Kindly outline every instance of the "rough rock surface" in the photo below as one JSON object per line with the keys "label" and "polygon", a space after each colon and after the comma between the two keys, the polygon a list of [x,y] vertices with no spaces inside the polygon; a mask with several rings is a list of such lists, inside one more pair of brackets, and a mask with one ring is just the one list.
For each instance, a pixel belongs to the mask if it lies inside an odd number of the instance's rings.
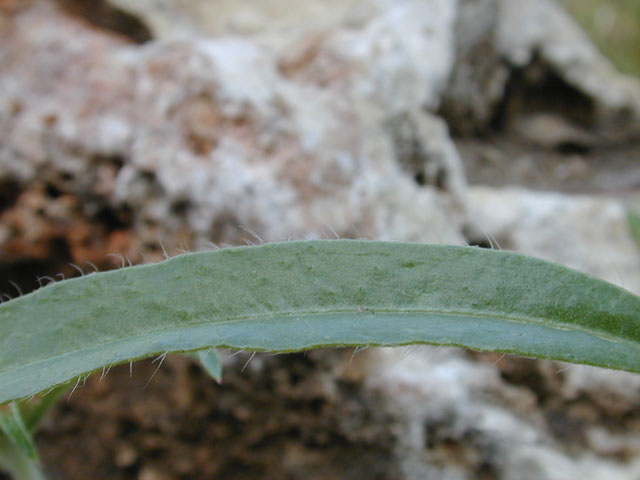
{"label": "rough rock surface", "polygon": [[[376,350],[366,361],[371,369],[365,384],[376,392],[382,392],[390,409],[400,421],[397,454],[403,478],[413,479],[434,478],[505,478],[547,479],[582,478],[595,480],[610,475],[616,478],[636,478],[640,473],[636,435],[639,402],[636,393],[640,386],[640,379],[635,375],[611,372],[580,366],[565,367],[552,363],[502,357],[498,355],[481,355],[473,359],[462,350],[430,347],[414,347],[408,352],[397,349]],[[629,422],[616,416],[622,411],[630,415]]]}
{"label": "rough rock surface", "polygon": [[515,65],[524,66],[530,64],[534,55],[545,62],[569,84],[583,93],[591,103],[593,127],[601,129],[604,136],[614,140],[619,140],[630,134],[638,135],[638,122],[640,111],[640,96],[637,81],[617,74],[609,62],[604,61],[601,55],[587,39],[585,34],[569,18],[567,13],[548,0],[525,0],[513,2],[504,0],[501,6],[497,40],[501,52]]}
{"label": "rough rock surface", "polygon": [[637,246],[630,233],[627,218],[627,212],[623,204],[616,200],[586,196],[570,196],[547,192],[532,192],[520,188],[492,189],[484,187],[471,187],[467,193],[470,216],[481,231],[496,239],[500,247],[510,250],[525,252],[530,255],[559,263],[604,279],[640,295],[640,262],[637,251]]}
{"label": "rough rock surface", "polygon": [[[437,60],[432,68],[406,68],[429,50],[439,51],[440,25],[421,45],[395,45],[392,52],[377,48],[383,34],[393,39],[402,18],[379,23],[376,30],[361,36],[337,36],[334,49],[351,52],[355,59],[337,59],[331,73],[327,67],[313,65],[313,45],[304,45],[299,53],[288,49],[290,57],[278,59],[268,47],[241,37],[162,42],[135,47],[85,27],[44,2],[16,14],[13,25],[7,32],[0,81],[4,144],[0,177],[21,183],[37,178],[57,191],[90,191],[100,196],[99,203],[130,212],[135,235],[155,244],[162,240],[175,252],[175,237],[185,237],[190,246],[204,240],[223,243],[237,241],[241,224],[257,232],[265,240],[331,235],[331,228],[342,236],[436,240],[434,229],[447,242],[460,243],[463,218],[460,197],[464,182],[459,158],[441,120],[408,104],[434,102],[452,59]],[[322,88],[312,83],[324,81],[312,73],[317,68],[332,76]],[[422,184],[436,184],[449,194],[440,194]],[[417,13],[396,7],[403,18]],[[62,41],[66,37],[78,38],[78,45]],[[432,82],[419,81],[428,75],[437,77]],[[409,57],[400,61],[395,50]],[[415,89],[406,91],[403,86],[413,84]],[[34,52],[25,61],[24,51]]]}
{"label": "rough rock surface", "polygon": [[[640,121],[640,83],[617,74],[562,10],[549,0],[352,0],[236,2],[126,1],[28,0],[0,2],[0,292],[15,295],[10,279],[25,291],[37,288],[36,277],[77,274],[68,261],[85,268],[115,268],[122,263],[159,259],[168,252],[217,244],[338,236],[484,245],[492,243],[580,268],[639,292],[638,260],[620,201],[509,189],[468,188],[461,158],[479,154],[499,179],[528,181],[526,174],[499,176],[533,152],[555,165],[551,171],[532,160],[526,165],[541,182],[585,182],[598,158],[614,161],[621,141],[636,159]],[[638,376],[443,348],[416,347],[406,350],[322,351],[286,356],[228,354],[224,384],[211,383],[194,364],[179,357],[168,359],[146,391],[142,389],[156,367],[148,362],[135,365],[133,381],[127,368],[116,368],[102,383],[93,378],[57,409],[38,437],[51,478],[171,479],[176,478],[404,478],[408,479],[525,478],[638,478],[640,471]]]}

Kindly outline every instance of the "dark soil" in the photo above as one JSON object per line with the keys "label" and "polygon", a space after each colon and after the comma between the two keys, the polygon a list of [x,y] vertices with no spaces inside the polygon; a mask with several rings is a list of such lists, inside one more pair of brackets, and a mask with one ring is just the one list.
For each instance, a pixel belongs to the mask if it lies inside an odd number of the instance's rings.
{"label": "dark soil", "polygon": [[128,364],[113,368],[101,382],[99,375],[93,376],[68,399],[59,403],[38,433],[37,440],[46,470],[52,480],[97,478],[118,480],[221,479],[389,479],[398,478],[392,459],[393,439],[388,436],[390,419],[379,416],[374,395],[364,391],[349,380],[332,380],[331,371],[352,354],[335,350],[276,356],[258,355],[241,371],[251,355],[243,354],[232,358],[221,386],[205,374],[196,363],[184,357],[169,356],[156,374],[157,362],[145,361],[134,364],[131,379]]}

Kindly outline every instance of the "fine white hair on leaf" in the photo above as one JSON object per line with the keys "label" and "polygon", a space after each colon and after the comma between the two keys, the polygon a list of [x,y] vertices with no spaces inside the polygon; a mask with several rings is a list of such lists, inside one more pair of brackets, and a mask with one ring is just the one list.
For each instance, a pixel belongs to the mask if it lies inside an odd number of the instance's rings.
{"label": "fine white hair on leaf", "polygon": [[253,230],[249,227],[244,225],[238,225],[238,229],[239,228],[252,236],[257,240],[259,244],[263,244],[265,243],[263,239]]}
{"label": "fine white hair on leaf", "polygon": [[41,276],[37,277],[37,280],[41,287],[43,287],[42,282],[42,280],[48,280],[50,284],[51,283],[55,283],[55,279],[51,278],[53,277],[48,276],[44,275],[46,276]]}
{"label": "fine white hair on leaf", "polygon": [[69,265],[78,271],[81,275],[82,276],[84,276],[84,271],[77,265],[73,263],[69,262]]}
{"label": "fine white hair on leaf", "polygon": [[132,262],[129,256],[127,255],[129,254],[125,254],[125,256],[127,263],[129,267],[133,266]]}
{"label": "fine white hair on leaf", "polygon": [[152,363],[154,363],[159,360],[157,367],[151,376],[146,383],[143,388],[146,388],[150,384],[152,380],[155,376],[162,365],[165,359],[169,352],[166,352],[161,355],[152,361]]}
{"label": "fine white hair on leaf", "polygon": [[20,296],[24,295],[21,289],[18,284],[10,280],[8,282],[17,290]]}
{"label": "fine white hair on leaf", "polygon": [[88,260],[84,262],[89,265],[93,268],[95,272],[99,272],[99,270],[98,268],[92,261]]}
{"label": "fine white hair on leaf", "polygon": [[254,351],[244,365],[240,371],[241,373],[244,372],[244,371],[254,357],[255,357],[256,353],[255,351]]}
{"label": "fine white hair on leaf", "polygon": [[618,267],[617,263],[616,263],[608,252],[605,252],[608,259],[613,266],[616,273],[620,282],[620,286],[625,289],[625,283],[622,275]]}
{"label": "fine white hair on leaf", "polygon": [[226,361],[227,361],[236,356],[244,352],[244,350],[238,350],[229,355],[225,360]]}
{"label": "fine white hair on leaf", "polygon": [[166,249],[161,240],[160,239],[159,244],[160,246],[162,251],[165,258],[165,259],[169,259],[169,256]]}
{"label": "fine white hair on leaf", "polygon": [[491,250],[495,250],[496,249],[491,236],[483,229],[481,229],[483,233],[488,241],[490,245]]}
{"label": "fine white hair on leaf", "polygon": [[331,232],[335,237],[336,239],[340,239],[340,237],[338,233],[336,231],[330,224],[326,224],[328,228],[329,228]]}
{"label": "fine white hair on leaf", "polygon": [[[46,390],[44,393],[40,394],[42,397],[46,396],[52,392],[56,387],[55,386]],[[36,397],[34,396],[38,394],[35,394],[29,398],[31,398]]]}
{"label": "fine white hair on leaf", "polygon": [[417,347],[416,345],[410,345],[406,347],[402,355],[401,356],[401,360],[402,360],[406,359],[409,355],[415,351]]}
{"label": "fine white hair on leaf", "polygon": [[125,261],[124,257],[120,254],[112,253],[110,253],[106,255],[109,256],[111,256],[117,258],[119,258],[121,262],[121,268],[124,268],[125,266]]}
{"label": "fine white hair on leaf", "polygon": [[355,347],[348,363],[350,366],[351,364],[357,353],[358,353],[367,349],[369,347],[365,346],[361,346],[363,347]]}
{"label": "fine white hair on leaf", "polygon": [[184,244],[183,241],[180,241],[178,251],[182,254],[186,254],[190,253],[190,249],[189,249],[188,245]]}
{"label": "fine white hair on leaf", "polygon": [[65,277],[64,273],[58,273],[55,275],[59,277],[63,280],[65,280]]}
{"label": "fine white hair on leaf", "polygon": [[478,226],[478,227],[482,233],[487,239],[489,243],[492,250],[502,250],[502,249],[496,238],[491,234],[485,230],[480,226]]}
{"label": "fine white hair on leaf", "polygon": [[220,249],[220,246],[219,246],[213,242],[208,240],[203,240],[202,243],[206,246],[215,251]]}
{"label": "fine white hair on leaf", "polygon": [[357,235],[357,239],[360,240],[366,240],[366,237],[363,237],[361,233],[355,224],[355,223],[350,224],[355,231]]}
{"label": "fine white hair on leaf", "polygon": [[568,365],[556,371],[555,373],[558,374],[562,373],[570,369],[573,365]]}
{"label": "fine white hair on leaf", "polygon": [[71,397],[75,391],[78,387],[82,378],[82,376],[79,376],[74,386],[69,394],[67,398],[67,400],[70,400]]}
{"label": "fine white hair on leaf", "polygon": [[[111,369],[113,365],[109,365],[108,367],[104,366],[102,370],[102,373],[99,380],[101,382],[106,375],[108,375],[108,374]],[[106,368],[106,370],[104,369]]]}
{"label": "fine white hair on leaf", "polygon": [[494,243],[496,246],[498,250],[502,250],[502,248],[496,237],[493,235],[488,233],[488,235],[492,238]]}
{"label": "fine white hair on leaf", "polygon": [[501,354],[499,358],[494,362],[493,361],[493,365],[497,365],[506,355],[506,353],[502,353],[504,354]]}

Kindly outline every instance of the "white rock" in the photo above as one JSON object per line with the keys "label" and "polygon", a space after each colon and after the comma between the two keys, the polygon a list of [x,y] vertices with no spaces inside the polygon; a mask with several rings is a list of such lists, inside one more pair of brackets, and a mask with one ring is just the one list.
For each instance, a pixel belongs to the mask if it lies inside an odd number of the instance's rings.
{"label": "white rock", "polygon": [[[611,119],[619,115],[619,122],[637,122],[640,117],[640,84],[636,78],[626,77],[617,73],[611,64],[589,41],[585,34],[577,25],[565,10],[550,0],[500,0],[500,18],[497,31],[498,49],[515,65],[524,66],[530,62],[534,54],[538,54],[545,61],[569,84],[586,94],[601,111],[600,115]],[[626,125],[616,123],[618,128],[628,129]],[[635,125],[635,135],[639,131]]]}
{"label": "white rock", "polygon": [[470,187],[467,192],[469,218],[473,220],[480,237],[486,232],[497,239],[502,248],[560,263],[596,276],[623,287],[635,293],[640,293],[640,261],[636,246],[628,227],[626,210],[623,204],[616,200],[598,197],[574,196],[548,192],[535,192],[520,188],[491,189],[484,187]]}

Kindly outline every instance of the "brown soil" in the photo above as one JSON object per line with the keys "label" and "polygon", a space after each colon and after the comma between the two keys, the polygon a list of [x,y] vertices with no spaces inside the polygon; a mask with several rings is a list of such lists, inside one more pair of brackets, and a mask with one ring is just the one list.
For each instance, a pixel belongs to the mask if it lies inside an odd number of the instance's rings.
{"label": "brown soil", "polygon": [[349,359],[351,352],[334,350],[275,356],[258,355],[242,370],[251,355],[243,354],[232,358],[221,386],[210,378],[192,360],[179,356],[169,356],[154,376],[157,365],[148,360],[134,364],[131,379],[128,364],[113,368],[101,382],[99,375],[93,376],[68,399],[59,403],[38,433],[37,440],[50,480],[99,478],[116,480],[223,479],[398,479],[392,460],[393,439],[388,436],[390,419],[382,417],[375,408],[377,399],[348,380],[330,380],[330,372]]}

